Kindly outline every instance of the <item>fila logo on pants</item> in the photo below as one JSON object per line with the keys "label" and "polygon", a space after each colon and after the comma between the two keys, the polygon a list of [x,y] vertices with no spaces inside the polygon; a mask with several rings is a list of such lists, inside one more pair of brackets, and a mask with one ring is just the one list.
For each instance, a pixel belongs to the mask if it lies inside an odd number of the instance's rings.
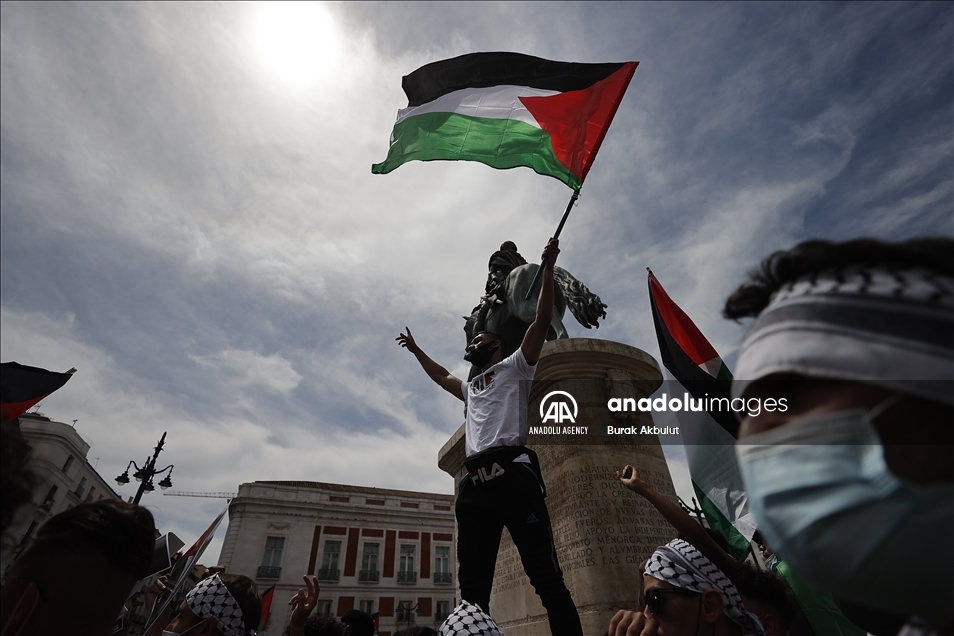
{"label": "fila logo on pants", "polygon": [[486,482],[491,480],[500,475],[504,474],[505,470],[495,462],[489,470],[484,467],[479,467],[475,472],[470,473],[473,483]]}

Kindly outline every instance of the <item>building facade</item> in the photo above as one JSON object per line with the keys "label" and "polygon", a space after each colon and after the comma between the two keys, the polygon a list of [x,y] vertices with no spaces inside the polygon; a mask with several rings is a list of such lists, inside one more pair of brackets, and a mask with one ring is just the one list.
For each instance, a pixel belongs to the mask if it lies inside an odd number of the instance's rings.
{"label": "building facade", "polygon": [[26,465],[35,475],[34,503],[19,513],[8,534],[16,552],[20,551],[28,545],[37,530],[47,519],[80,503],[108,498],[119,498],[106,481],[87,460],[90,445],[82,438],[73,426],[52,420],[38,413],[28,413],[16,418],[20,433],[27,446]]}
{"label": "building facade", "polygon": [[266,481],[242,484],[229,507],[229,523],[219,561],[229,572],[252,577],[262,593],[274,585],[275,594],[266,628],[267,635],[281,634],[291,615],[286,601],[303,586],[302,575],[317,575],[320,589],[317,613],[339,617],[352,608],[379,615],[379,634],[386,636],[412,625],[437,627],[456,605],[453,495],[448,495],[299,481]]}

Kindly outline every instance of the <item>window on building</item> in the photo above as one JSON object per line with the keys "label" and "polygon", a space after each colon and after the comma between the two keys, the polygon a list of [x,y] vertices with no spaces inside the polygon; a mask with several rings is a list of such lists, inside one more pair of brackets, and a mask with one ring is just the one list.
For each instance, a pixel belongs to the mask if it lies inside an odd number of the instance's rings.
{"label": "window on building", "polygon": [[87,480],[85,477],[81,479],[80,483],[77,487],[74,493],[77,497],[82,497],[85,491]]}
{"label": "window on building", "polygon": [[55,503],[55,496],[58,491],[58,485],[52,485],[46,497],[41,505],[41,507],[47,510],[51,509]]}
{"label": "window on building", "polygon": [[442,622],[449,616],[450,610],[450,601],[436,601],[435,617],[435,622]]}
{"label": "window on building", "polygon": [[281,560],[285,537],[267,537],[263,554],[262,563],[258,569],[257,578],[262,579],[276,579],[280,577],[281,571]]}
{"label": "window on building", "polygon": [[415,550],[416,546],[403,544],[400,547],[399,569],[397,582],[403,582],[407,583],[416,581],[415,560]]}
{"label": "window on building", "polygon": [[318,577],[321,580],[339,580],[339,560],[341,545],[341,541],[325,541],[321,570],[319,570]]}
{"label": "window on building", "polygon": [[318,615],[323,616],[333,616],[332,609],[332,600],[323,600],[319,599],[317,602],[316,611]]}
{"label": "window on building", "polygon": [[399,572],[414,572],[415,545],[401,545],[400,550]]}
{"label": "window on building", "polygon": [[89,492],[85,500],[87,502],[88,502],[92,501],[94,496],[95,490],[95,486],[91,486]]}
{"label": "window on building", "polygon": [[62,472],[67,473],[74,461],[74,457],[73,455],[69,455],[62,468]]}
{"label": "window on building", "polygon": [[359,610],[366,613],[370,615],[374,613],[374,600],[363,600],[359,602]]}
{"label": "window on building", "polygon": [[361,570],[359,574],[359,581],[377,581],[379,576],[378,567],[378,558],[379,544],[375,543],[365,543],[363,547]]}
{"label": "window on building", "polygon": [[433,579],[435,583],[450,583],[451,579],[449,558],[450,550],[449,546],[437,546],[435,549],[435,555]]}

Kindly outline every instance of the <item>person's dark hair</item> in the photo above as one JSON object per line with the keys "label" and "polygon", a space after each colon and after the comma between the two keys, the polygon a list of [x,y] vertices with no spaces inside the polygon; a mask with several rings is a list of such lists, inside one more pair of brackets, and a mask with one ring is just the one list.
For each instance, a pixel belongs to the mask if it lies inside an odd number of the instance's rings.
{"label": "person's dark hair", "polygon": [[304,627],[304,632],[305,636],[341,636],[344,632],[345,626],[332,616],[312,615],[306,621]]}
{"label": "person's dark hair", "polygon": [[346,612],[341,618],[341,622],[349,626],[349,636],[374,636],[375,631],[373,618],[368,613],[353,609]]}
{"label": "person's dark hair", "polygon": [[762,569],[749,563],[740,562],[732,566],[726,574],[735,585],[741,595],[769,606],[780,622],[782,629],[782,633],[786,633],[793,617],[796,602],[787,584],[777,573]]}
{"label": "person's dark hair", "polygon": [[500,341],[501,345],[501,349],[505,351],[507,350],[507,344],[504,338],[499,334],[495,332],[487,330],[482,330],[484,331],[480,331],[475,335],[486,334],[492,336],[496,340]]}
{"label": "person's dark hair", "polygon": [[723,314],[728,320],[757,316],[768,304],[773,294],[784,286],[804,277],[829,272],[838,272],[850,267],[877,267],[895,271],[916,268],[929,270],[941,275],[954,276],[954,239],[939,237],[923,237],[895,243],[866,238],[838,243],[822,240],[811,240],[803,242],[790,249],[775,252],[762,261],[759,267],[749,272],[749,280],[738,288],[726,301]]}
{"label": "person's dark hair", "polygon": [[10,527],[19,510],[31,501],[35,479],[34,473],[25,467],[24,461],[29,449],[14,421],[3,422],[0,432],[0,535],[4,535]]}
{"label": "person's dark hair", "polygon": [[152,563],[156,533],[153,516],[146,508],[116,499],[107,499],[101,501],[84,503],[54,516],[41,527],[29,548],[30,554],[42,554],[46,552],[75,552],[90,551],[100,554],[113,566],[138,580],[148,575]]}
{"label": "person's dark hair", "polygon": [[247,630],[257,629],[261,619],[262,598],[255,584],[249,577],[243,575],[220,573],[219,577],[225,585],[242,610],[243,622]]}
{"label": "person's dark hair", "polygon": [[431,627],[415,625],[406,628],[395,633],[394,636],[437,636],[438,632]]}

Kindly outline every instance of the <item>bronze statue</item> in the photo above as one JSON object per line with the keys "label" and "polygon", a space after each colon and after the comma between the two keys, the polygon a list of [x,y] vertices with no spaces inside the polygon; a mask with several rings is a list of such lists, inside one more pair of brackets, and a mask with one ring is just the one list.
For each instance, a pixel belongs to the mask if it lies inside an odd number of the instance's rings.
{"label": "bronze statue", "polygon": [[[534,319],[539,290],[537,289],[529,300],[524,298],[539,265],[529,264],[519,253],[515,244],[507,240],[489,259],[488,267],[489,271],[484,294],[470,316],[465,316],[465,331],[468,345],[477,333],[484,331],[493,332],[502,338],[506,356],[513,352],[520,344],[526,331]],[[567,308],[584,328],[599,327],[598,319],[606,317],[606,304],[570,273],[559,267],[554,267],[554,310],[546,338],[550,340],[569,337],[562,322],[562,318]],[[471,376],[477,372],[472,367]]]}

